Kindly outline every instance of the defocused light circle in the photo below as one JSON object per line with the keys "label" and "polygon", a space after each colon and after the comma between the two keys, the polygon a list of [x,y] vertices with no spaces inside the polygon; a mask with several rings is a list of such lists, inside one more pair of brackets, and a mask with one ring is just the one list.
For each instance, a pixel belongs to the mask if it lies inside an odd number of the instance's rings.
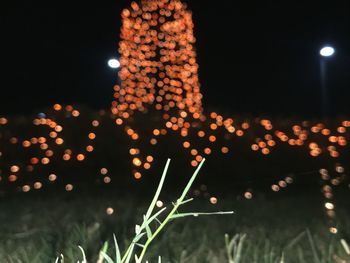
{"label": "defocused light circle", "polygon": [[325,47],[324,47],[320,50],[320,54],[321,56],[325,56],[326,57],[331,56],[333,55],[335,51],[333,47],[327,46]]}
{"label": "defocused light circle", "polygon": [[116,59],[110,59],[108,62],[109,67],[113,68],[115,69],[120,67],[120,62]]}

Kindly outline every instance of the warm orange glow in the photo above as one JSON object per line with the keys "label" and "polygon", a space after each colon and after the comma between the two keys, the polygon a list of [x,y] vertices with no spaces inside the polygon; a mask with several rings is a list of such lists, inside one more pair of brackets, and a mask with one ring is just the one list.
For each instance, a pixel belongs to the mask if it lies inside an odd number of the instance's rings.
{"label": "warm orange glow", "polygon": [[216,197],[210,197],[210,203],[213,204],[217,204],[218,201]]}
{"label": "warm orange glow", "polygon": [[89,144],[86,148],[87,153],[88,152],[92,152],[94,149],[94,147],[90,145]]}
{"label": "warm orange glow", "polygon": [[50,161],[50,159],[46,157],[45,157],[41,159],[41,163],[45,165],[47,165]]}
{"label": "warm orange glow", "polygon": [[9,138],[11,139],[9,140],[11,144],[16,144],[18,141],[19,140],[15,137],[11,137],[13,138]]}
{"label": "warm orange glow", "polygon": [[150,142],[152,145],[156,145],[157,144],[157,140],[154,138],[153,137],[150,141]]}
{"label": "warm orange glow", "polygon": [[271,147],[275,146],[276,144],[277,143],[273,140],[268,140],[267,144]]}
{"label": "warm orange glow", "polygon": [[48,145],[45,143],[44,143],[40,145],[40,147],[43,151],[44,150],[48,149]]}
{"label": "warm orange glow", "polygon": [[211,142],[215,142],[216,141],[216,137],[214,135],[210,135],[212,136],[209,136],[209,141]]}
{"label": "warm orange glow", "polygon": [[205,154],[207,155],[211,154],[211,149],[209,148],[205,148],[204,151]]}
{"label": "warm orange glow", "polygon": [[186,140],[183,144],[184,149],[185,148],[189,148],[190,147],[190,143],[187,141]]}
{"label": "warm orange glow", "polygon": [[126,130],[127,134],[130,136],[134,134],[134,130],[129,128],[129,129]]}
{"label": "warm orange glow", "polygon": [[83,161],[85,159],[85,155],[83,154],[78,154],[76,158],[78,161]]}
{"label": "warm orange glow", "polygon": [[210,125],[210,129],[215,130],[217,129],[217,125],[213,123],[211,124]]}
{"label": "warm orange glow", "polygon": [[203,159],[204,158],[200,155],[197,155],[196,158],[195,158],[198,163],[200,163]]}
{"label": "warm orange glow", "polygon": [[89,132],[88,137],[90,140],[94,140],[96,137],[95,133],[90,133]]}
{"label": "warm orange glow", "polygon": [[242,127],[241,125],[242,129],[247,130],[245,129],[249,129],[250,126],[249,123],[246,122],[242,123]]}
{"label": "warm orange glow", "polygon": [[15,182],[17,180],[17,176],[15,175],[10,175],[8,178],[9,182]]}
{"label": "warm orange glow", "polygon": [[259,150],[259,146],[257,144],[253,144],[251,147],[252,150],[254,151],[258,151]]}
{"label": "warm orange glow", "polygon": [[260,148],[265,148],[266,147],[266,143],[262,141],[261,140],[258,144]]}
{"label": "warm orange glow", "polygon": [[330,134],[330,130],[328,129],[322,129],[321,133],[326,136]]}
{"label": "warm orange glow", "polygon": [[264,148],[261,150],[264,155],[266,155],[270,153],[270,150],[268,148]]}
{"label": "warm orange glow", "polygon": [[20,170],[19,166],[15,165],[11,166],[10,170],[12,173],[16,173]]}
{"label": "warm orange glow", "polygon": [[22,146],[26,148],[31,146],[31,142],[27,140],[26,140],[24,141],[23,141],[22,145],[24,145]]}
{"label": "warm orange glow", "polygon": [[62,126],[58,125],[54,128],[56,132],[61,132],[63,130]]}
{"label": "warm orange glow", "polygon": [[278,192],[280,189],[281,188],[277,185],[275,184],[271,186],[271,188],[274,192]]}
{"label": "warm orange glow", "polygon": [[112,215],[114,213],[114,209],[110,207],[109,206],[106,210],[106,214],[108,215]]}
{"label": "warm orange glow", "polygon": [[69,154],[64,154],[63,156],[63,160],[66,161],[70,160],[71,159],[71,155]]}
{"label": "warm orange glow", "polygon": [[2,117],[0,119],[0,125],[5,125],[9,122],[8,121],[6,118]]}
{"label": "warm orange glow", "polygon": [[34,185],[34,189],[38,189],[37,190],[42,188],[42,183],[40,182],[35,182]]}
{"label": "warm orange glow", "polygon": [[134,172],[134,178],[137,179],[141,179],[142,176],[140,172],[136,172],[135,174]]}
{"label": "warm orange glow", "polygon": [[31,158],[30,162],[32,162],[30,163],[34,165],[39,163],[39,159],[35,157],[34,157],[32,158]]}
{"label": "warm orange glow", "polygon": [[49,133],[49,136],[52,138],[56,138],[57,137],[57,133],[53,131]]}
{"label": "warm orange glow", "polygon": [[103,183],[109,184],[111,182],[111,178],[109,176],[105,176],[103,180],[105,182]]}
{"label": "warm orange glow", "polygon": [[229,151],[228,147],[222,147],[221,150],[221,152],[225,154],[229,152]]}
{"label": "warm orange glow", "polygon": [[119,119],[115,119],[117,120],[115,121],[117,125],[122,125],[123,124],[123,120],[121,118],[117,118]]}
{"label": "warm orange glow", "polygon": [[59,104],[54,104],[53,109],[56,111],[58,111],[62,110],[62,106]]}
{"label": "warm orange glow", "polygon": [[51,182],[56,180],[57,178],[58,177],[54,174],[50,174],[48,178],[50,180],[48,181],[52,181]]}
{"label": "warm orange glow", "polygon": [[64,142],[65,141],[61,138],[57,138],[55,141],[56,144],[58,145],[62,145]]}
{"label": "warm orange glow", "polygon": [[205,136],[205,132],[204,131],[200,131],[196,134],[198,134],[198,137],[204,137]]}
{"label": "warm orange glow", "polygon": [[46,156],[48,157],[52,157],[54,154],[55,153],[51,150],[47,150],[45,153]]}
{"label": "warm orange glow", "polygon": [[65,190],[68,191],[72,191],[73,189],[73,185],[72,184],[68,184],[65,186]]}
{"label": "warm orange glow", "polygon": [[160,134],[160,130],[156,129],[155,130],[154,128],[153,133],[155,136],[159,136]]}
{"label": "warm orange glow", "polygon": [[106,168],[102,168],[101,167],[100,172],[102,175],[106,175],[108,173],[108,169]]}
{"label": "warm orange glow", "polygon": [[139,139],[139,135],[136,133],[135,133],[131,135],[132,140],[138,140]]}
{"label": "warm orange glow", "polygon": [[72,113],[73,118],[74,117],[78,117],[80,114],[80,112],[76,110],[73,110]]}
{"label": "warm orange glow", "polygon": [[99,126],[99,121],[95,120],[92,121],[92,126],[97,127]]}
{"label": "warm orange glow", "polygon": [[24,185],[22,188],[22,191],[25,192],[29,192],[31,189],[32,188],[28,185]]}
{"label": "warm orange glow", "polygon": [[251,192],[248,191],[244,193],[244,197],[249,200],[250,198],[251,200],[253,196]]}
{"label": "warm orange glow", "polygon": [[129,151],[130,155],[135,155],[139,153],[139,150],[134,148],[131,148]]}
{"label": "warm orange glow", "polygon": [[237,130],[236,133],[236,135],[240,137],[244,135],[244,132],[241,130]]}
{"label": "warm orange glow", "polygon": [[133,164],[136,166],[141,166],[142,164],[141,160],[138,158],[134,158],[133,160]]}

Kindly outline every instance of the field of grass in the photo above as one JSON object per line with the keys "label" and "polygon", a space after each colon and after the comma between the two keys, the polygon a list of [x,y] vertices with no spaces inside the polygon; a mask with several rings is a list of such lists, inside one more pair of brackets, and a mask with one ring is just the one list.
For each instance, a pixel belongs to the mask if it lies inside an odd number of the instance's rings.
{"label": "field of grass", "polygon": [[[162,262],[229,262],[225,245],[225,232],[232,238],[236,234],[246,235],[243,241],[240,262],[261,262],[265,263],[278,262],[349,262],[350,258],[341,244],[340,239],[349,240],[350,232],[349,201],[346,200],[337,207],[339,231],[336,235],[329,233],[319,197],[304,193],[296,196],[261,196],[251,200],[238,199],[235,195],[218,198],[218,202],[215,206],[203,198],[199,198],[185,208],[191,211],[206,211],[235,210],[235,215],[200,217],[190,217],[176,220],[170,223],[150,247],[146,257],[151,262],[157,262],[158,255],[162,257]],[[135,195],[119,196],[117,194],[81,195],[70,193],[65,193],[54,196],[28,195],[2,199],[0,206],[0,262],[54,262],[56,257],[61,253],[65,255],[65,262],[76,262],[82,258],[78,245],[83,247],[89,262],[96,262],[99,252],[105,240],[111,242],[107,253],[114,256],[113,233],[117,236],[122,251],[133,236],[135,223],[141,224],[142,215],[146,212],[151,196],[144,197]],[[165,206],[171,207],[172,196],[161,196]],[[105,212],[108,207],[113,208],[113,214],[109,215]]]}
{"label": "field of grass", "polygon": [[[206,156],[207,162],[190,191],[189,197],[195,197],[194,201],[181,208],[179,212],[212,212],[233,210],[235,214],[180,218],[170,222],[151,243],[145,257],[150,262],[158,262],[158,256],[162,256],[162,262],[259,263],[290,263],[294,262],[315,263],[350,263],[350,251],[346,244],[350,242],[350,209],[348,167],[350,150],[348,145],[350,121],[334,120],[326,125],[315,121],[272,119],[271,129],[262,125],[266,119],[240,117],[235,119],[235,129],[244,132],[244,136],[229,133],[223,129],[209,129],[217,120],[209,119],[204,123],[195,122],[186,139],[175,130],[163,128],[164,135],[157,137],[157,144],[149,145],[156,130],[164,124],[161,116],[130,119],[128,124],[138,128],[141,140],[132,140],[126,135],[127,127],[116,125],[115,117],[82,109],[79,118],[73,117],[69,111],[48,113],[64,128],[61,134],[63,145],[48,135],[52,132],[48,127],[32,125],[32,118],[9,118],[8,124],[1,126],[0,135],[0,262],[53,262],[63,253],[66,262],[84,262],[79,245],[84,249],[88,262],[105,263],[98,258],[102,247],[114,258],[115,250],[113,234],[117,236],[120,248],[124,251],[135,235],[135,225],[142,223],[166,157],[172,157],[173,163],[160,198],[169,211],[178,197],[177,193],[188,178],[188,173]],[[208,135],[215,134],[216,142],[210,142],[197,134],[201,129]],[[316,144],[321,155],[314,156],[313,148]],[[39,146],[35,141],[40,139],[47,141]],[[48,163],[42,162],[47,156],[52,156]],[[151,228],[156,228],[160,223],[152,222]],[[185,148],[185,142],[191,142],[191,148]],[[77,158],[82,151],[85,155],[82,160]],[[149,166],[141,166],[140,159]],[[296,140],[302,143],[298,146],[294,145]],[[137,246],[136,251],[140,252],[142,248]],[[204,152],[210,145],[210,152]],[[88,146],[94,150],[88,152]],[[301,140],[303,134],[308,136]]]}

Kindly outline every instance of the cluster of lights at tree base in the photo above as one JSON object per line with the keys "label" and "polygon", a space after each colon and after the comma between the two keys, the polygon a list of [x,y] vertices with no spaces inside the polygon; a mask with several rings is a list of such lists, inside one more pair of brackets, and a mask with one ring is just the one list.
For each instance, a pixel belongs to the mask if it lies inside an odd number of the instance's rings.
{"label": "cluster of lights at tree base", "polygon": [[[282,145],[300,149],[300,154],[304,154],[308,158],[326,158],[334,160],[334,168],[337,175],[333,178],[325,167],[320,168],[326,213],[330,221],[330,231],[336,234],[334,205],[332,201],[334,187],[349,183],[344,168],[341,164],[344,160],[349,138],[350,120],[342,120],[336,126],[328,127],[325,123],[306,121],[297,122],[287,127],[280,123],[274,123],[266,118],[245,119],[241,120],[223,116],[216,112],[204,113],[202,103],[194,43],[192,15],[187,9],[185,4],[178,0],[146,0],[139,3],[133,2],[130,8],[122,11],[121,41],[119,47],[121,68],[119,74],[121,84],[114,87],[114,100],[108,119],[125,132],[130,139],[130,146],[127,150],[134,168],[132,174],[135,180],[140,181],[145,173],[152,168],[156,151],[160,141],[167,141],[168,137],[176,138],[182,151],[188,153],[191,166],[196,167],[204,157],[216,156],[220,154],[229,156],[238,140],[246,141],[246,147],[265,159]],[[0,160],[1,164],[0,177],[1,183],[18,184],[23,192],[42,188],[45,182],[55,182],[59,175],[52,171],[45,179],[41,178],[34,182],[26,182],[25,176],[19,176],[23,170],[30,173],[37,170],[39,166],[48,167],[59,167],[60,163],[74,161],[83,164],[95,149],[96,128],[102,124],[98,117],[90,120],[89,128],[80,134],[85,145],[70,147],[65,138],[61,135],[64,125],[58,122],[60,114],[70,119],[81,119],[81,112],[70,105],[65,106],[54,104],[52,116],[40,115],[32,121],[35,126],[46,126],[47,136],[23,135],[14,136],[8,119],[4,117],[0,118]],[[18,150],[18,144],[30,153],[30,149],[37,148],[36,156],[32,156],[29,160],[16,160],[13,155],[7,156],[6,150],[13,146]],[[271,190],[277,192],[285,188],[297,178],[287,177],[271,184]],[[108,185],[112,180],[107,167],[100,167],[99,174],[103,176],[103,182]],[[253,199],[253,191],[249,189],[242,195],[247,199]],[[198,195],[208,190],[204,184],[199,190],[194,190],[193,194]],[[215,205],[218,201],[217,197],[206,194],[211,203]],[[74,185],[68,182],[65,186],[66,191],[73,191]],[[107,214],[113,214],[112,208],[107,210]],[[157,205],[162,206],[160,199]],[[103,112],[98,116],[107,114]]]}

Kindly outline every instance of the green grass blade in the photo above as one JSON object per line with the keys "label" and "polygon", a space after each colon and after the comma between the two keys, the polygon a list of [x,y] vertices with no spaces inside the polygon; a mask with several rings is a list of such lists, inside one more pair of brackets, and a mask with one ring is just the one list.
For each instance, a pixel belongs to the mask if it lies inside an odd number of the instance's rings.
{"label": "green grass blade", "polygon": [[243,244],[246,238],[246,234],[241,235],[238,241],[238,245],[236,254],[234,260],[235,263],[239,263],[241,258],[243,246]]}
{"label": "green grass blade", "polygon": [[116,263],[121,263],[121,257],[120,250],[118,244],[117,239],[114,233],[113,235],[114,241],[116,253]]}
{"label": "green grass blade", "polygon": [[[107,261],[107,263],[114,263],[111,257],[106,254],[105,252],[101,251],[100,254],[102,255],[103,259]],[[117,261],[116,263],[118,263]]]}
{"label": "green grass blade", "polygon": [[304,231],[300,233],[294,238],[285,246],[284,250],[288,250],[293,247],[293,246],[299,242],[306,233],[305,231]]}
{"label": "green grass blade", "polygon": [[129,263],[132,255],[133,253],[134,247],[135,245],[133,244],[135,243],[131,244],[131,246],[126,258],[125,263]]}
{"label": "green grass blade", "polygon": [[146,221],[145,226],[142,226],[142,231],[143,229],[146,225],[148,225],[154,220],[163,212],[166,210],[166,207],[163,208],[156,213],[150,218]]}
{"label": "green grass blade", "polygon": [[162,188],[164,183],[165,179],[170,163],[170,159],[167,160],[167,161],[159,184],[153,199],[147,211],[146,216],[147,220],[151,215],[152,213],[156,203],[158,199]]}
{"label": "green grass blade", "polygon": [[317,263],[321,263],[321,262],[318,255],[314,241],[310,232],[308,228],[306,231],[312,251],[314,258],[314,262]]}
{"label": "green grass blade", "polygon": [[[147,237],[148,238],[150,238],[152,236],[152,232],[150,226],[149,228],[149,224],[146,224],[145,226]],[[146,221],[146,217],[144,215],[144,221]]]}
{"label": "green grass blade", "polygon": [[104,244],[101,250],[100,249],[99,257],[96,263],[103,263],[104,259],[103,252],[105,255],[108,249],[108,242],[106,242],[108,241],[104,242]]}
{"label": "green grass blade", "polygon": [[182,201],[180,205],[181,205],[185,204],[194,200],[194,198],[192,198]]}
{"label": "green grass blade", "polygon": [[218,212],[212,212],[208,213],[200,212],[181,213],[175,214],[171,216],[171,219],[181,218],[184,217],[193,216],[195,217],[209,215],[223,215],[232,214],[235,212],[231,211],[226,211],[224,212],[220,211]]}
{"label": "green grass blade", "polygon": [[178,200],[177,203],[178,201],[181,205],[181,201],[182,203],[184,199],[193,183],[197,176],[199,172],[205,161],[205,158],[202,159],[204,160],[202,160],[192,176],[186,186],[182,194]]}
{"label": "green grass blade", "polygon": [[350,256],[350,248],[348,244],[345,239],[341,239],[341,241],[340,241],[346,253],[346,254]]}
{"label": "green grass blade", "polygon": [[81,246],[78,246],[82,253],[83,257],[83,259],[82,263],[87,263],[86,256],[84,250]]}

